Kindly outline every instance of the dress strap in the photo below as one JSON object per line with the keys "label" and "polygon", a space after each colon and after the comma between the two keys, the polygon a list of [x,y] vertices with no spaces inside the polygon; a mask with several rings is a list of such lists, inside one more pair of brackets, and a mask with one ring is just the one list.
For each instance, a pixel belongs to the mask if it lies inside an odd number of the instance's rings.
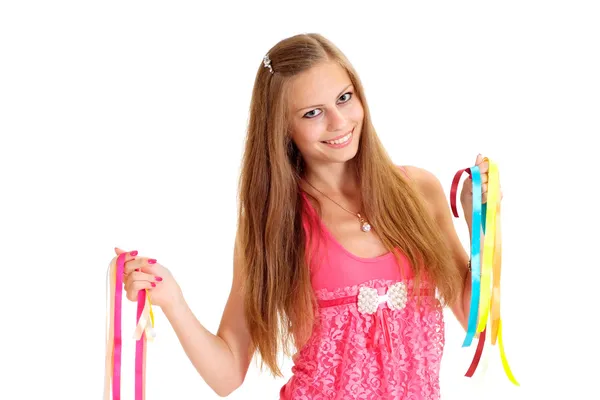
{"label": "dress strap", "polygon": [[402,170],[406,177],[410,180],[412,180],[408,174],[405,168],[406,167],[400,166],[398,166],[400,170]]}

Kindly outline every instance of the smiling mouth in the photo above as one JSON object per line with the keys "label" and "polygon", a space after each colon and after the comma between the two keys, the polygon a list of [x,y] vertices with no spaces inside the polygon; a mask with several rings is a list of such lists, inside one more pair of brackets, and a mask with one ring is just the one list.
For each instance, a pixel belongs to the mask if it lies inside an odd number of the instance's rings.
{"label": "smiling mouth", "polygon": [[354,127],[351,131],[344,135],[333,140],[325,141],[321,141],[321,143],[330,144],[342,144],[346,142],[352,137],[354,131]]}

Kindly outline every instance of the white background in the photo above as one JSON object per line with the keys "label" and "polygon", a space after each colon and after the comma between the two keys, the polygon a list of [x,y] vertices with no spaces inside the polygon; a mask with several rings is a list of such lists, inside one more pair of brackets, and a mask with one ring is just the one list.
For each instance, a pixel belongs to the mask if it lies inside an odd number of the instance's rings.
{"label": "white background", "polygon": [[[236,209],[236,186],[254,75],[268,49],[282,38],[303,32],[319,32],[334,41],[350,59],[362,78],[378,134],[396,163],[421,166],[437,174],[448,194],[455,171],[472,165],[479,151],[498,163],[504,195],[502,216],[503,242],[502,308],[507,356],[521,387],[514,388],[502,373],[497,346],[488,349],[488,373],[473,380],[464,377],[475,348],[461,349],[464,332],[447,312],[446,348],[441,373],[443,399],[510,399],[557,398],[597,399],[598,359],[596,288],[598,277],[598,208],[596,162],[600,121],[600,14],[593,2],[576,1],[432,2],[390,5],[374,2],[210,2],[54,1],[50,2],[6,1],[0,7],[0,253],[2,258],[0,344],[0,399],[92,399],[101,397],[104,371],[105,273],[115,245],[156,258],[173,271],[198,319],[215,333],[230,289]],[[147,400],[218,398],[196,373],[163,315],[157,308],[157,339],[148,350]],[[245,383],[230,399],[275,399],[290,374],[290,360],[284,360],[285,379],[274,379],[252,365]],[[133,399],[133,340],[126,340],[123,352],[123,399]],[[134,303],[125,302],[124,337],[129,338],[134,329]],[[455,222],[466,249],[469,242],[464,221]]]}

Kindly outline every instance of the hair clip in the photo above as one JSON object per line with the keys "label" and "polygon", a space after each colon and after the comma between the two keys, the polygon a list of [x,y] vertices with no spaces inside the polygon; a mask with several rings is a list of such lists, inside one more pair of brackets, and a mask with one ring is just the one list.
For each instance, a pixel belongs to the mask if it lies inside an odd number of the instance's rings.
{"label": "hair clip", "polygon": [[265,55],[263,59],[263,63],[265,68],[269,68],[271,73],[273,73],[273,69],[271,65],[271,61],[267,54]]}

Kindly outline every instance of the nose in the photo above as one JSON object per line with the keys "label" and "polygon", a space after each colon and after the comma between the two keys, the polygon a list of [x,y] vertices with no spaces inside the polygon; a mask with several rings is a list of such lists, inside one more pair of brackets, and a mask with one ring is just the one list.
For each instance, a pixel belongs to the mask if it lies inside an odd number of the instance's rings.
{"label": "nose", "polygon": [[347,126],[347,119],[341,109],[335,108],[329,112],[328,130],[332,131],[341,130]]}

